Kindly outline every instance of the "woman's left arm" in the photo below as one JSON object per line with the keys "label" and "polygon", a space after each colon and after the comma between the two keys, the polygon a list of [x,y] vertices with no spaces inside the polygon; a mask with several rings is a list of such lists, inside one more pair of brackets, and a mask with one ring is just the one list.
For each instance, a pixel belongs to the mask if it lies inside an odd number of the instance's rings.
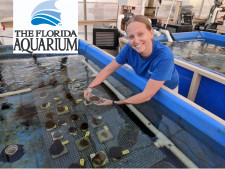
{"label": "woman's left arm", "polygon": [[[160,88],[161,88],[165,81],[159,81],[151,79],[149,79],[145,87],[144,91],[140,93],[130,97],[126,99],[121,101],[117,101],[116,104],[139,104],[150,100]],[[102,102],[97,104],[98,105],[103,105],[108,106],[106,105],[111,105],[113,104],[112,102],[114,101],[107,99],[103,99]]]}
{"label": "woman's left arm", "polygon": [[165,81],[159,81],[151,79],[149,79],[146,85],[144,91],[140,93],[126,99],[122,101],[117,101],[117,104],[137,104],[145,102],[150,100],[160,88],[161,88]]}

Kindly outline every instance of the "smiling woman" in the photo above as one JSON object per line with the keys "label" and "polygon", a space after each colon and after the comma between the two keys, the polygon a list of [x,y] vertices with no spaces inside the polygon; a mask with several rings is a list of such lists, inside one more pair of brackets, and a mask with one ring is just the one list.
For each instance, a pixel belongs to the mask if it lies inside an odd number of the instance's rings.
{"label": "smiling woman", "polygon": [[104,81],[110,75],[124,64],[128,64],[134,69],[135,73],[149,80],[145,88],[142,92],[121,101],[114,101],[107,99],[102,98],[102,102],[94,104],[101,105],[126,104],[139,104],[150,100],[160,88],[164,85],[172,89],[178,88],[179,76],[177,71],[174,65],[174,58],[173,54],[169,48],[165,46],[160,43],[153,40],[154,35],[152,27],[148,19],[144,16],[140,15],[136,15],[131,18],[128,22],[126,32],[128,36],[129,42],[120,52],[114,60],[100,72],[96,78],[92,82],[84,93],[84,97],[89,100],[92,95],[92,88],[98,85]]}
{"label": "smiling woman", "polygon": [[[127,24],[127,27],[126,32],[130,34],[128,34],[129,43],[133,49],[140,53],[141,57],[146,58],[152,53],[152,47],[153,47],[152,43],[151,39],[152,40],[154,36],[154,32],[151,25],[149,21],[144,18],[143,21],[143,22],[133,21],[131,18]],[[146,29],[143,29],[143,27],[146,27]],[[145,23],[145,20],[146,21],[148,22]]]}

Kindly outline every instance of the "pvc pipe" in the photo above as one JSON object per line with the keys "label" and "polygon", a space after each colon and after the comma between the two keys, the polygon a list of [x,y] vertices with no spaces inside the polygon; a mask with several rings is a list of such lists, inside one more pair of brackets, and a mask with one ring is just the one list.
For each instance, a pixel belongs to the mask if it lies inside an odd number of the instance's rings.
{"label": "pvc pipe", "polygon": [[28,88],[26,89],[20,90],[11,92],[7,92],[7,93],[0,94],[0,98],[10,96],[19,94],[33,91],[30,89],[32,88]]}
{"label": "pvc pipe", "polygon": [[120,14],[119,16],[118,14],[117,24],[117,28],[119,32],[120,33],[126,37],[127,37],[127,35],[125,31],[121,30],[121,22],[123,18],[124,20],[124,14]]}
{"label": "pvc pipe", "polygon": [[4,39],[3,34],[4,28],[1,23],[0,21],[0,35],[1,37],[0,44],[4,45]]}
{"label": "pvc pipe", "polygon": [[154,30],[154,35],[159,36],[161,35],[161,32],[160,32],[155,29]]}
{"label": "pvc pipe", "polygon": [[123,18],[124,20],[124,14],[120,14],[119,16],[118,14],[117,24],[117,28],[120,29],[121,29],[121,22]]}
{"label": "pvc pipe", "polygon": [[146,0],[142,0],[141,7],[141,15],[144,15],[145,7]]}
{"label": "pvc pipe", "polygon": [[[184,165],[189,168],[198,168],[188,157],[175,146],[173,142],[169,140],[166,136],[155,127],[148,119],[131,104],[126,104],[127,107],[136,115],[151,132],[153,132],[158,139],[153,143],[158,147],[165,147],[171,151]],[[125,100],[126,98],[117,90],[106,80],[103,81],[103,82],[108,88],[112,90],[115,95],[121,100]],[[99,73],[90,65],[83,59],[82,62],[96,75]]]}
{"label": "pvc pipe", "polygon": [[216,8],[213,13],[210,23],[214,23],[218,14],[218,11],[222,11],[223,8]]}
{"label": "pvc pipe", "polygon": [[160,5],[158,0],[156,3],[156,5],[155,18],[157,18],[158,14],[159,7]]}
{"label": "pvc pipe", "polygon": [[121,34],[126,37],[127,37],[127,36],[126,32],[120,29],[117,30],[121,33],[119,34]]}
{"label": "pvc pipe", "polygon": [[172,10],[174,4],[174,0],[173,0],[169,14],[167,20],[165,27],[166,28],[169,21],[169,20]]}
{"label": "pvc pipe", "polygon": [[168,42],[173,42],[173,40],[171,36],[169,31],[164,29],[159,29],[159,33],[160,32],[166,35],[166,36],[168,40]]}

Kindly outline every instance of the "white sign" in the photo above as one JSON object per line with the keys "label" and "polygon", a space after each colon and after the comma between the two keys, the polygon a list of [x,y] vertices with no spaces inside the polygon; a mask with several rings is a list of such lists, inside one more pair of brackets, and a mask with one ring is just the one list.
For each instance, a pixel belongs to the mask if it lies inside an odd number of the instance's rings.
{"label": "white sign", "polygon": [[78,0],[14,0],[13,3],[13,45],[14,53],[64,53],[78,53]]}

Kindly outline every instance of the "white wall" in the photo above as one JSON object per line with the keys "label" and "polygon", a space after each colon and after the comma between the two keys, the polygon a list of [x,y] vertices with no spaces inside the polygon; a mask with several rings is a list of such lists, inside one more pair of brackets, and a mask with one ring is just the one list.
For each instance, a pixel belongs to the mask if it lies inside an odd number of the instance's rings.
{"label": "white wall", "polygon": [[13,0],[0,0],[0,20],[7,17],[12,17],[13,15]]}

